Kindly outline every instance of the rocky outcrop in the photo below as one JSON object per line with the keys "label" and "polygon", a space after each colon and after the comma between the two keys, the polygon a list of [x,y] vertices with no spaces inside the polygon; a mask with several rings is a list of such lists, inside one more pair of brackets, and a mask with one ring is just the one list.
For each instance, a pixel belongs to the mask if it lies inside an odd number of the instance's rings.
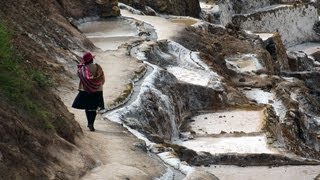
{"label": "rocky outcrop", "polygon": [[229,57],[236,54],[246,54],[250,53],[257,54],[258,59],[264,64],[267,70],[268,74],[275,74],[275,67],[271,56],[265,48],[263,43],[260,41],[258,36],[250,35],[239,29],[239,27],[233,26],[227,26],[225,30],[219,26],[208,25],[201,28],[197,28],[191,27],[182,32],[180,37],[178,37],[174,40],[178,42],[189,49],[196,51],[199,50],[202,58],[209,66],[213,68],[215,72],[227,79],[229,79],[229,77],[234,75],[234,73],[228,69],[226,65],[225,58]]}
{"label": "rocky outcrop", "polygon": [[148,6],[149,7],[150,7],[156,11],[156,12],[164,14],[169,14],[181,16],[186,16],[199,17],[201,10],[199,2],[199,0],[187,0],[183,1],[179,0],[121,0],[119,1],[124,3],[140,10],[146,11]]}
{"label": "rocky outcrop", "polygon": [[220,17],[221,24],[225,25],[231,22],[232,20],[232,16],[235,14],[245,14],[250,13],[257,9],[270,5],[270,1],[268,0],[261,1],[259,0],[246,0],[242,1],[234,0],[226,0],[222,1],[219,1],[219,5],[221,16]]}
{"label": "rocky outcrop", "polygon": [[146,0],[120,0],[118,1],[128,5],[132,7],[140,10],[144,10],[147,5],[146,2]]}
{"label": "rocky outcrop", "polygon": [[286,49],[283,44],[279,33],[273,33],[271,37],[263,41],[266,49],[270,54],[272,56],[274,68],[275,70],[278,74],[282,71],[286,71],[290,70],[290,68],[286,51]]}
{"label": "rocky outcrop", "polygon": [[288,62],[290,69],[290,71],[296,72],[299,71],[310,71],[314,68],[314,64],[313,60],[308,57],[307,54],[303,53],[304,52],[289,51],[288,54]]}
{"label": "rocky outcrop", "polygon": [[[319,151],[319,140],[318,136],[319,132],[319,104],[316,97],[312,95],[308,94],[308,89],[304,85],[303,81],[296,81],[295,83],[291,83],[285,82],[279,83],[276,88],[277,96],[284,102],[285,106],[289,109],[285,116],[284,123],[279,123],[277,124],[279,131],[274,135],[278,140],[282,140],[283,142],[289,150],[297,154],[305,157],[319,159],[320,152]],[[305,81],[309,81],[313,79],[308,77]]]}
{"label": "rocky outcrop", "polygon": [[[222,96],[221,92],[209,88],[182,83],[178,82],[176,78],[171,74],[162,70],[154,70],[151,75],[149,75],[140,89],[142,91],[136,101],[126,108],[118,110],[112,113],[120,114],[120,119],[130,127],[139,131],[145,135],[151,140],[154,140],[154,137],[158,136],[162,139],[169,140],[178,136],[178,129],[184,120],[184,118],[188,116],[193,112],[205,109],[213,109],[225,105],[221,98]],[[179,94],[179,96],[175,95]]]}
{"label": "rocky outcrop", "polygon": [[92,0],[88,1],[84,0],[77,1],[63,0],[58,0],[57,2],[61,5],[64,11],[70,16],[77,19],[91,16],[110,17],[119,16],[120,14],[120,10],[117,5],[118,1],[116,0]]}
{"label": "rocky outcrop", "polygon": [[118,6],[117,7],[118,1],[116,0],[97,0],[96,3],[99,4],[100,14],[98,14],[102,17],[112,17],[119,16],[120,14],[120,10]]}

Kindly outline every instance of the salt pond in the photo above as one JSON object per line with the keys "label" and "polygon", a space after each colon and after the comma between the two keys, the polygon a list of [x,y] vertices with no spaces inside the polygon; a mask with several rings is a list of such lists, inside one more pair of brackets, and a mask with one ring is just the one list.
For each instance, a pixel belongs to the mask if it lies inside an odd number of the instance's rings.
{"label": "salt pond", "polygon": [[103,50],[116,50],[120,45],[125,43],[129,41],[130,39],[134,39],[138,37],[138,32],[136,26],[135,26],[128,21],[117,19],[113,19],[115,20],[103,21],[96,21],[88,22],[81,24],[78,28],[99,48]]}

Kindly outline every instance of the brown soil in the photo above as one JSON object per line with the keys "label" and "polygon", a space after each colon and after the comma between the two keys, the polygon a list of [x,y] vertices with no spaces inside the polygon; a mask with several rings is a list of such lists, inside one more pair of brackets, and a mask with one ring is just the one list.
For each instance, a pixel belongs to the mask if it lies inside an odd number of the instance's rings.
{"label": "brown soil", "polygon": [[[18,179],[23,177],[25,179],[32,179],[36,177],[46,178],[51,177],[64,178],[68,179],[81,176],[88,168],[93,161],[80,152],[74,145],[77,136],[82,136],[82,132],[79,125],[74,121],[73,116],[61,103],[60,99],[53,94],[37,88],[37,101],[47,108],[55,111],[56,113],[50,115],[50,118],[46,120],[35,116],[31,114],[22,107],[18,106],[7,101],[0,101],[0,136],[1,134],[0,143],[0,179]],[[72,166],[67,163],[61,163],[57,157],[67,152],[72,157],[76,159],[82,159],[83,163]],[[54,128],[49,128],[47,124],[52,124]],[[0,95],[2,100],[6,100],[4,96]],[[48,151],[55,149],[59,151]]]}

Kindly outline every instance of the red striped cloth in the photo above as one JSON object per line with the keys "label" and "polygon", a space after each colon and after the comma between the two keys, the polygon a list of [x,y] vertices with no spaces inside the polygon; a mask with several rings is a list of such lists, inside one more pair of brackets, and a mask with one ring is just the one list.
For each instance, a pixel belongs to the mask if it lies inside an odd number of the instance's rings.
{"label": "red striped cloth", "polygon": [[84,88],[86,91],[91,93],[95,92],[103,85],[104,81],[104,74],[102,69],[101,66],[97,65],[97,69],[96,76],[93,76],[93,75],[85,64],[82,63],[78,65],[78,75],[82,84],[83,84]]}

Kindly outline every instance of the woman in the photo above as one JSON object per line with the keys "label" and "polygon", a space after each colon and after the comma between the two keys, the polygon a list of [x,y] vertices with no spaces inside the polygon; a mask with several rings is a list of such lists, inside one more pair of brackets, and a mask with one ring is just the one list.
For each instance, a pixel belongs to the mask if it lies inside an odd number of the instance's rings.
{"label": "woman", "polygon": [[96,111],[98,107],[104,108],[104,103],[102,89],[103,91],[103,85],[105,81],[104,73],[100,65],[93,63],[94,56],[89,52],[88,52],[83,55],[82,62],[78,66],[78,77],[80,78],[79,89],[78,87],[79,92],[74,101],[71,107],[78,109],[85,109],[85,111],[88,123],[87,127],[92,131],[95,131],[94,127],[94,123],[96,116]]}

